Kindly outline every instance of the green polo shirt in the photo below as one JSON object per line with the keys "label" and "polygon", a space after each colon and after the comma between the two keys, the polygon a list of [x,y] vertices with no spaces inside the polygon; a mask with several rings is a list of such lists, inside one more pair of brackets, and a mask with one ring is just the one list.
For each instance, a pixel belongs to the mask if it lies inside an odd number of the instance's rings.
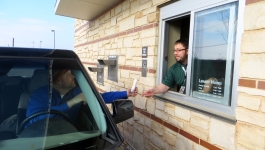
{"label": "green polo shirt", "polygon": [[[187,65],[180,64],[176,62],[175,64],[171,66],[167,73],[166,78],[161,82],[165,85],[171,88],[172,88],[176,85],[177,85],[177,89],[179,92],[180,87],[184,84],[185,74],[184,70],[181,68],[184,67],[186,71],[187,67]],[[184,93],[185,95],[186,89],[185,87]],[[185,84],[184,86],[186,86]]]}

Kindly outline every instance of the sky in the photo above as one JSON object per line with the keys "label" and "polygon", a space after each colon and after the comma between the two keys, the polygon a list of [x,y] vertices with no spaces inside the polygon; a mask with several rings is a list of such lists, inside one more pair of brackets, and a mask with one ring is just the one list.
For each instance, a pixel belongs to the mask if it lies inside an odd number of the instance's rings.
{"label": "sky", "polygon": [[54,32],[50,31],[55,29],[55,49],[63,49],[74,50],[74,18],[56,15],[55,12],[55,4],[56,0],[0,0],[0,47],[12,46],[12,42],[14,37],[14,47],[54,48]]}

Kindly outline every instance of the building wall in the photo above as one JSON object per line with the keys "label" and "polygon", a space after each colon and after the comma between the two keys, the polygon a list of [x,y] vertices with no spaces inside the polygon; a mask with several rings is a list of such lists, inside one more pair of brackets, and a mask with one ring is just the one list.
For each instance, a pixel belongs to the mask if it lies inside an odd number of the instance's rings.
{"label": "building wall", "polygon": [[[82,20],[76,20],[75,25],[75,51],[79,56],[86,67],[96,67],[97,63],[97,59],[108,59],[108,55],[119,55],[118,82],[114,82],[107,79],[107,67],[104,68],[104,86],[97,84],[97,77],[95,72],[88,71],[98,88],[100,92],[123,90],[131,87],[134,78],[138,79],[139,94],[134,98],[129,98],[134,102],[135,108],[135,117],[118,124],[119,129],[126,140],[131,143],[138,149],[144,150],[163,149],[185,149],[189,150],[222,149],[265,149],[265,103],[264,94],[265,84],[264,77],[265,71],[264,67],[265,59],[264,54],[265,40],[265,1],[255,1],[247,0],[244,15],[244,33],[242,37],[240,67],[239,74],[240,74],[238,91],[239,93],[236,112],[237,123],[230,123],[206,114],[199,112],[162,100],[151,98],[147,98],[140,96],[144,91],[155,86],[157,61],[158,41],[159,35],[158,31],[159,11],[158,5],[167,2],[167,0],[124,0],[99,17],[89,22]],[[147,63],[148,70],[147,77],[141,77],[142,59],[142,46],[148,46],[148,54]]]}
{"label": "building wall", "polygon": [[237,121],[236,130],[236,141],[238,149],[258,149],[262,150],[265,149],[265,83],[265,8],[265,0],[247,0],[244,15],[244,33],[242,37],[241,50],[240,62],[239,67],[239,79],[238,96],[236,112]]}

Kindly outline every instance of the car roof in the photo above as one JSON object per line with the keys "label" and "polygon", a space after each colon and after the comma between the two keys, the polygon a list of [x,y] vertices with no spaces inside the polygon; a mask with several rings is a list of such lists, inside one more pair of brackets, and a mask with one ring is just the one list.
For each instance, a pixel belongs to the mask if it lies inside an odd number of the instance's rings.
{"label": "car roof", "polygon": [[28,48],[10,47],[0,47],[0,57],[47,57],[64,58],[77,58],[77,56],[75,52],[70,50],[57,49],[53,49],[35,48]]}

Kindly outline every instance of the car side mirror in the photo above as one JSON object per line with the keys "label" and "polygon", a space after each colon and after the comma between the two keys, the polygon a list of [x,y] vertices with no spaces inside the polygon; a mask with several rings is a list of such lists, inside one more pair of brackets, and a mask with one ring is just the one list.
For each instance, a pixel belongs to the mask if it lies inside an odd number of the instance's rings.
{"label": "car side mirror", "polygon": [[117,124],[128,119],[129,119],[134,116],[134,106],[132,101],[131,100],[123,99],[117,99],[119,100],[115,100],[112,104],[113,110],[113,114],[112,116],[115,123]]}

